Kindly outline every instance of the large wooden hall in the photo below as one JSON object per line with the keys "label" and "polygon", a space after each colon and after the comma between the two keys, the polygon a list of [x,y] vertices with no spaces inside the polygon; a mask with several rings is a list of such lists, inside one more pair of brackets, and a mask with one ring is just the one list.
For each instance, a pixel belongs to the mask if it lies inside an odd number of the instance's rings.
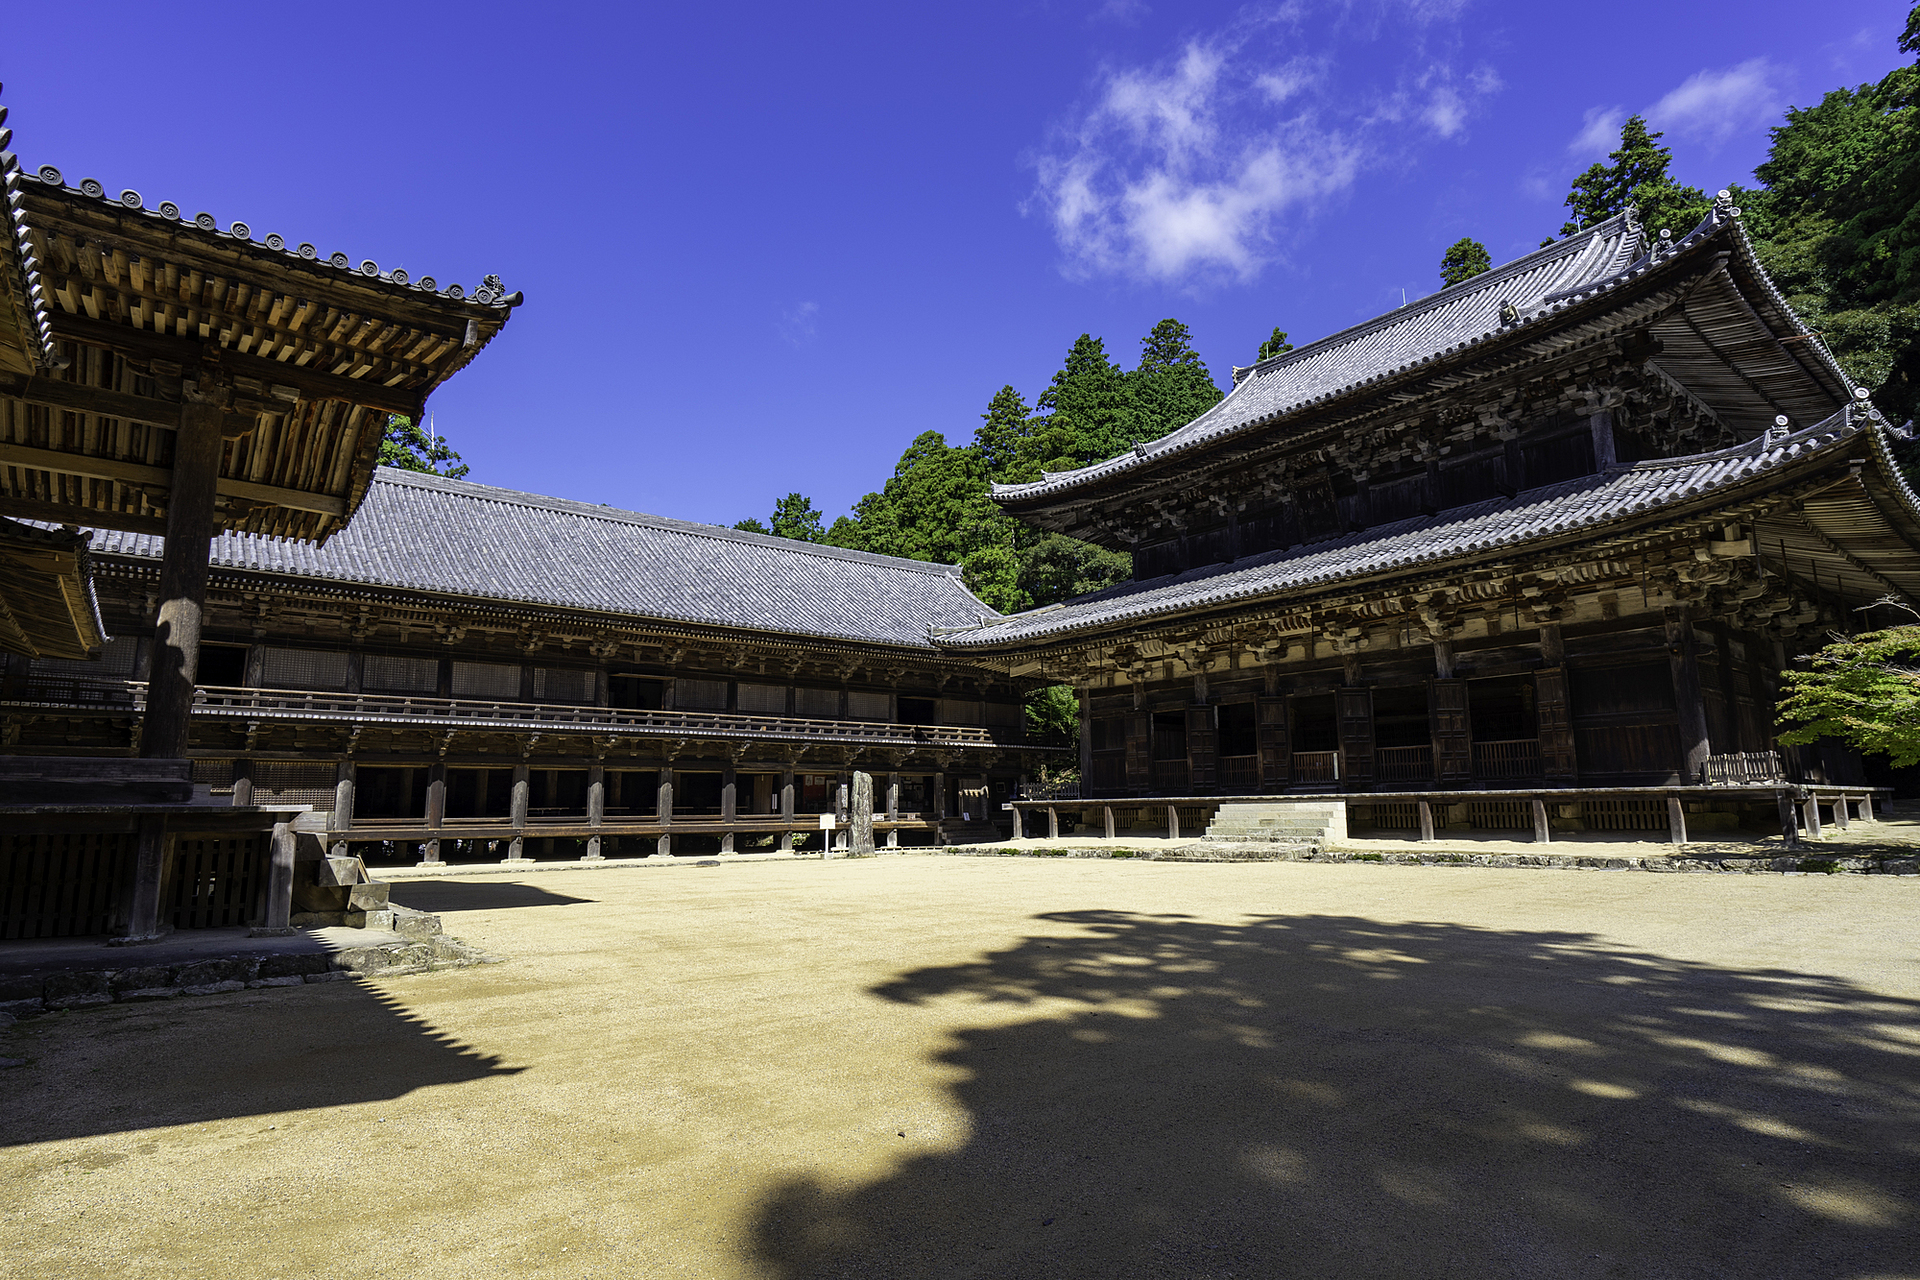
{"label": "large wooden hall", "polygon": [[[733,854],[821,847],[823,814],[844,822],[855,772],[874,778],[873,828],[890,847],[998,838],[1034,806],[1096,826],[1176,831],[1233,799],[1332,796],[1355,824],[1391,829],[1684,830],[1746,823],[1864,781],[1860,759],[1838,745],[1776,750],[1778,675],[1831,632],[1886,621],[1874,602],[1920,598],[1920,505],[1896,457],[1907,444],[1770,285],[1728,200],[1678,236],[1621,216],[1364,324],[1235,373],[1232,393],[1194,423],[1112,459],[993,493],[1027,523],[1132,554],[1133,580],[1093,595],[1003,618],[968,593],[957,570],[374,466],[389,414],[410,415],[500,333],[522,299],[491,276],[471,291],[338,255],[17,162],[0,152],[8,205],[0,317],[0,774],[16,792],[0,862],[0,938],[286,921],[293,813],[333,851],[420,862]],[[1078,787],[1015,799],[1042,763],[1072,756],[1026,739],[1022,699],[1043,684],[1071,684],[1082,706]]]}

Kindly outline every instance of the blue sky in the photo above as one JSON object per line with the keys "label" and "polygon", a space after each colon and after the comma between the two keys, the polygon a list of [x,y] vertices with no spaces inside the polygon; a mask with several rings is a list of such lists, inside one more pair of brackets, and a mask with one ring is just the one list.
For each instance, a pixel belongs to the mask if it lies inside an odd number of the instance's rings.
{"label": "blue sky", "polygon": [[832,516],[885,479],[906,443],[929,428],[962,443],[1001,384],[1037,396],[1076,335],[1092,331],[1130,366],[1155,320],[1182,318],[1222,386],[1276,324],[1306,342],[1434,289],[1444,247],[1471,234],[1504,261],[1557,230],[1570,177],[1606,152],[1623,114],[1645,110],[1675,148],[1678,176],[1709,189],[1748,179],[1782,110],[1894,67],[1906,1],[1558,4],[1418,0],[1264,5],[1087,0],[1033,3],[776,5],[124,4],[92,2],[84,16],[51,4],[11,12],[5,93],[20,159],[267,231],[469,286],[493,271],[528,299],[500,339],[431,401],[435,424],[467,456],[475,480],[720,524],[767,513],[776,497],[800,489]]}

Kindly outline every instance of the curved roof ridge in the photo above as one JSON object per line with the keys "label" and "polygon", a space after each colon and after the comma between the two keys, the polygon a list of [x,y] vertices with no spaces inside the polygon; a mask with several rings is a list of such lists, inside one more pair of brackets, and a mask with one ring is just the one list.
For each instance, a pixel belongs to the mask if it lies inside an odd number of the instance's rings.
{"label": "curved roof ridge", "polygon": [[771,535],[764,535],[713,525],[500,487],[440,475],[383,466],[375,469],[374,482],[400,484],[439,491],[463,497],[703,537],[769,547],[789,554],[811,555],[932,575],[958,577],[963,570],[959,565],[915,560]]}
{"label": "curved roof ridge", "polygon": [[[1147,460],[1265,422],[1308,405],[1332,399],[1354,387],[1473,344],[1545,313],[1543,305],[1556,295],[1596,289],[1619,277],[1642,256],[1644,234],[1635,216],[1623,213],[1464,281],[1236,373],[1236,383],[1225,397],[1187,425],[1116,457],[1068,472],[1044,473],[1041,481],[991,487],[993,497],[1009,498],[1066,488],[1134,467]],[[1336,359],[1360,342],[1384,334],[1372,361]],[[1508,303],[1521,315],[1516,323],[1498,315]],[[1308,375],[1282,387],[1286,372]],[[1558,265],[1545,279],[1529,280],[1530,275]],[[1528,285],[1502,296],[1503,287],[1517,283]],[[1242,408],[1251,410],[1243,420],[1232,420]]]}

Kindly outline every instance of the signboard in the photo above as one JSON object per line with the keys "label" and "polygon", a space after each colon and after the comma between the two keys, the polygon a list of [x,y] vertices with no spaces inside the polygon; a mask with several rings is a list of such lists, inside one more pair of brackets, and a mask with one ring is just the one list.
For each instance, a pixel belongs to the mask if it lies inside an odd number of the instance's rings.
{"label": "signboard", "polygon": [[835,829],[836,825],[836,820],[835,815],[828,813],[823,813],[819,815],[819,828],[823,831],[831,831]]}

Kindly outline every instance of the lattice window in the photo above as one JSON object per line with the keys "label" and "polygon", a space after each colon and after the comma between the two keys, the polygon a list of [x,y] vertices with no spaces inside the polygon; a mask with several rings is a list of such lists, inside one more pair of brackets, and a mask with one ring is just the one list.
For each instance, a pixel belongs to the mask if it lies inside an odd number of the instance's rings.
{"label": "lattice window", "polygon": [[345,652],[268,647],[265,651],[263,682],[266,686],[318,690],[339,690],[346,688],[348,671],[348,656]]}
{"label": "lattice window", "polygon": [[1532,830],[1532,811],[1529,801],[1476,800],[1467,802],[1468,820],[1470,828],[1492,830]]}
{"label": "lattice window", "polygon": [[852,719],[870,721],[890,721],[892,717],[891,698],[885,693],[866,691],[849,691],[847,695],[847,716]]}
{"label": "lattice window", "polygon": [[326,762],[288,762],[258,761],[252,766],[256,803],[264,804],[273,801],[289,804],[308,804],[330,809],[335,799],[336,766]]}
{"label": "lattice window", "polygon": [[744,714],[785,715],[787,711],[787,688],[783,686],[747,683],[738,684],[738,710]]}
{"label": "lattice window", "polygon": [[563,703],[589,703],[593,701],[593,672],[576,669],[537,668],[534,673],[534,696],[536,700]]}
{"label": "lattice window", "polygon": [[1669,818],[1665,798],[1622,797],[1589,799],[1580,802],[1581,812],[1589,829],[1599,831],[1664,831],[1668,829]]}
{"label": "lattice window", "polygon": [[1019,727],[1023,722],[1023,708],[1021,704],[989,702],[984,704],[984,722],[988,725],[1004,727]]}
{"label": "lattice window", "polygon": [[211,788],[212,794],[232,794],[236,761],[229,759],[194,759],[191,763],[191,779],[193,783],[207,785]]}
{"label": "lattice window", "polygon": [[727,685],[726,681],[680,679],[676,681],[675,708],[679,710],[725,710],[727,703]]}
{"label": "lattice window", "polygon": [[840,692],[836,690],[809,688],[796,688],[795,693],[795,711],[798,716],[809,718],[838,718],[840,714]]}
{"label": "lattice window", "polygon": [[363,687],[369,690],[433,694],[438,688],[438,661],[434,659],[370,654],[364,658]]}
{"label": "lattice window", "polygon": [[258,836],[227,838],[181,836],[176,842],[172,886],[171,921],[176,928],[222,928],[249,923],[254,911],[257,886],[264,863],[264,840]]}
{"label": "lattice window", "polygon": [[0,940],[80,936],[107,933],[113,928],[117,902],[125,886],[131,883],[137,837],[131,833],[58,833],[31,835],[0,834]]}
{"label": "lattice window", "polygon": [[30,668],[31,675],[37,677],[124,679],[133,674],[138,641],[129,635],[113,639],[105,646],[99,659],[91,661],[74,661],[51,659],[33,659]]}
{"label": "lattice window", "polygon": [[959,699],[943,699],[939,700],[938,722],[947,725],[977,725],[981,723],[981,705],[978,701]]}
{"label": "lattice window", "polygon": [[500,700],[516,700],[520,697],[521,669],[518,665],[462,662],[455,661],[452,666],[452,689],[454,697]]}

